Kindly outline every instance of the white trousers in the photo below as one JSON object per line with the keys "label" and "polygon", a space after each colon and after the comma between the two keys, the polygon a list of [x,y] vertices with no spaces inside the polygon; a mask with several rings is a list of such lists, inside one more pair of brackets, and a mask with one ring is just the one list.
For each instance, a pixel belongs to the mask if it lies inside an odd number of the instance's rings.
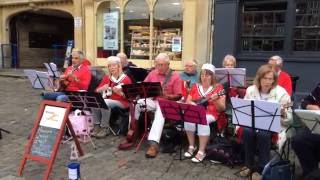
{"label": "white trousers", "polygon": [[145,104],[145,99],[139,99],[136,106],[135,111],[135,119],[138,120],[139,120],[140,113],[141,113],[146,107],[147,111],[155,111],[155,114],[151,129],[149,133],[148,140],[154,141],[159,143],[160,141],[161,136],[165,120],[162,114],[158,101],[154,100],[150,98],[147,98],[146,101],[146,105],[147,106],[143,107]]}
{"label": "white trousers", "polygon": [[[197,127],[198,125],[198,135],[203,136],[209,136],[210,134],[210,128],[209,124],[216,121],[214,117],[215,116],[209,115],[211,114],[206,114],[207,124],[208,125],[202,125],[198,124]],[[185,122],[184,124],[184,128],[186,131],[195,132],[196,128],[196,124],[195,123]]]}

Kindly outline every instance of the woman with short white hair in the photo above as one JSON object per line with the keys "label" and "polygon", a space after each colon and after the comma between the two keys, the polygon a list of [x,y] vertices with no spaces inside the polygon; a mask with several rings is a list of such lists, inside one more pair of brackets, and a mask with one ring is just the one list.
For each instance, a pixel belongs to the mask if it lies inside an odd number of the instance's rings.
{"label": "woman with short white hair", "polygon": [[129,106],[129,102],[124,96],[122,89],[122,85],[127,84],[132,84],[131,79],[127,75],[122,72],[122,68],[120,58],[115,56],[110,56],[107,60],[107,67],[110,75],[104,77],[101,82],[99,86],[97,87],[96,92],[102,93],[105,102],[109,109],[95,108],[92,109],[94,122],[95,126],[92,135],[95,137],[100,138],[104,137],[109,134],[109,128],[108,130],[111,114],[111,110],[116,107],[124,109]]}

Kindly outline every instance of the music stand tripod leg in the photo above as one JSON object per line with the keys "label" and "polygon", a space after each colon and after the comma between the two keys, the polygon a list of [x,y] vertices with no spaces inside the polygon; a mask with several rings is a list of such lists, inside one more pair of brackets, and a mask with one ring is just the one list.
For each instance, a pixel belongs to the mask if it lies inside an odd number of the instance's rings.
{"label": "music stand tripod leg", "polygon": [[2,128],[0,128],[0,139],[2,139],[2,131],[8,134],[12,133],[11,132],[6,130]]}

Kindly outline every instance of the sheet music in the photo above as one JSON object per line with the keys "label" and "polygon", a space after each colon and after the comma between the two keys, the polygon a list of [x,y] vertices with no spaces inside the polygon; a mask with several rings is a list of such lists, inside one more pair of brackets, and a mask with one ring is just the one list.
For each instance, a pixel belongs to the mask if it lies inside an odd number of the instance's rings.
{"label": "sheet music", "polygon": [[295,109],[294,111],[297,116],[303,121],[310,130],[314,133],[320,134],[320,110],[309,110],[299,109]]}
{"label": "sheet music", "polygon": [[24,72],[25,75],[27,76],[31,83],[33,88],[38,89],[43,89],[43,87],[40,82],[37,76],[36,70],[29,69],[25,69]]}
{"label": "sheet music", "polygon": [[219,83],[223,84],[228,82],[228,75],[230,79],[230,86],[235,87],[242,87],[246,86],[246,69],[244,68],[216,68],[215,71],[215,75]]}
{"label": "sheet music", "polygon": [[36,71],[36,73],[38,76],[39,80],[40,80],[42,85],[45,90],[49,90],[50,91],[54,90],[54,86],[53,81],[50,77],[48,72]]}
{"label": "sheet music", "polygon": [[60,77],[60,73],[58,69],[56,64],[52,62],[51,61],[48,65],[48,63],[44,63],[45,66],[48,71],[50,77],[51,76],[56,77]]}
{"label": "sheet music", "polygon": [[266,101],[258,100],[249,100],[231,97],[231,101],[233,108],[233,113],[232,111],[233,119],[232,117],[233,124],[250,127],[252,127],[252,118],[251,105],[251,101],[254,101],[254,111],[255,127],[256,129],[267,130],[275,132],[279,132],[281,131],[280,116],[280,103]]}

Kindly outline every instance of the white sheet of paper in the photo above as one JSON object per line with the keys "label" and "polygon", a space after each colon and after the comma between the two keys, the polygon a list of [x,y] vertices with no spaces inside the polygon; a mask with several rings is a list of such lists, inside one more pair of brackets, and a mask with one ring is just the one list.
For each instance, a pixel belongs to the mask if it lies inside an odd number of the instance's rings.
{"label": "white sheet of paper", "polygon": [[39,80],[40,80],[42,85],[45,90],[53,90],[54,88],[53,80],[50,77],[48,72],[36,71],[36,73],[38,76]]}
{"label": "white sheet of paper", "polygon": [[219,83],[223,84],[227,82],[228,82],[228,75],[230,78],[230,86],[237,87],[242,87],[246,86],[246,69],[244,68],[216,68],[215,71],[215,75]]}
{"label": "white sheet of paper", "polygon": [[25,75],[27,76],[31,83],[33,88],[38,89],[43,89],[43,87],[40,82],[38,78],[37,79],[36,70],[29,69],[25,69],[24,72]]}
{"label": "white sheet of paper", "polygon": [[315,133],[320,134],[320,125],[319,127],[320,119],[320,110],[309,110],[299,109],[295,109],[294,111],[297,116],[303,121],[310,130]]}
{"label": "white sheet of paper", "polygon": [[46,68],[49,74],[49,76],[58,77],[60,76],[60,73],[58,69],[56,64],[52,62],[51,63],[47,64],[49,63],[44,63],[44,65]]}
{"label": "white sheet of paper", "polygon": [[242,126],[252,127],[252,118],[251,105],[251,101],[254,101],[254,108],[255,128],[263,130],[268,130],[279,133],[281,129],[280,119],[280,104],[278,103],[259,100],[249,100],[231,97],[231,101],[233,108],[234,108],[232,113],[233,117],[232,119],[233,123],[234,124]]}
{"label": "white sheet of paper", "polygon": [[58,107],[46,105],[42,116],[40,121],[40,125],[43,126],[59,129],[61,128],[61,125],[64,119],[65,114],[66,112],[66,108],[60,107]]}

